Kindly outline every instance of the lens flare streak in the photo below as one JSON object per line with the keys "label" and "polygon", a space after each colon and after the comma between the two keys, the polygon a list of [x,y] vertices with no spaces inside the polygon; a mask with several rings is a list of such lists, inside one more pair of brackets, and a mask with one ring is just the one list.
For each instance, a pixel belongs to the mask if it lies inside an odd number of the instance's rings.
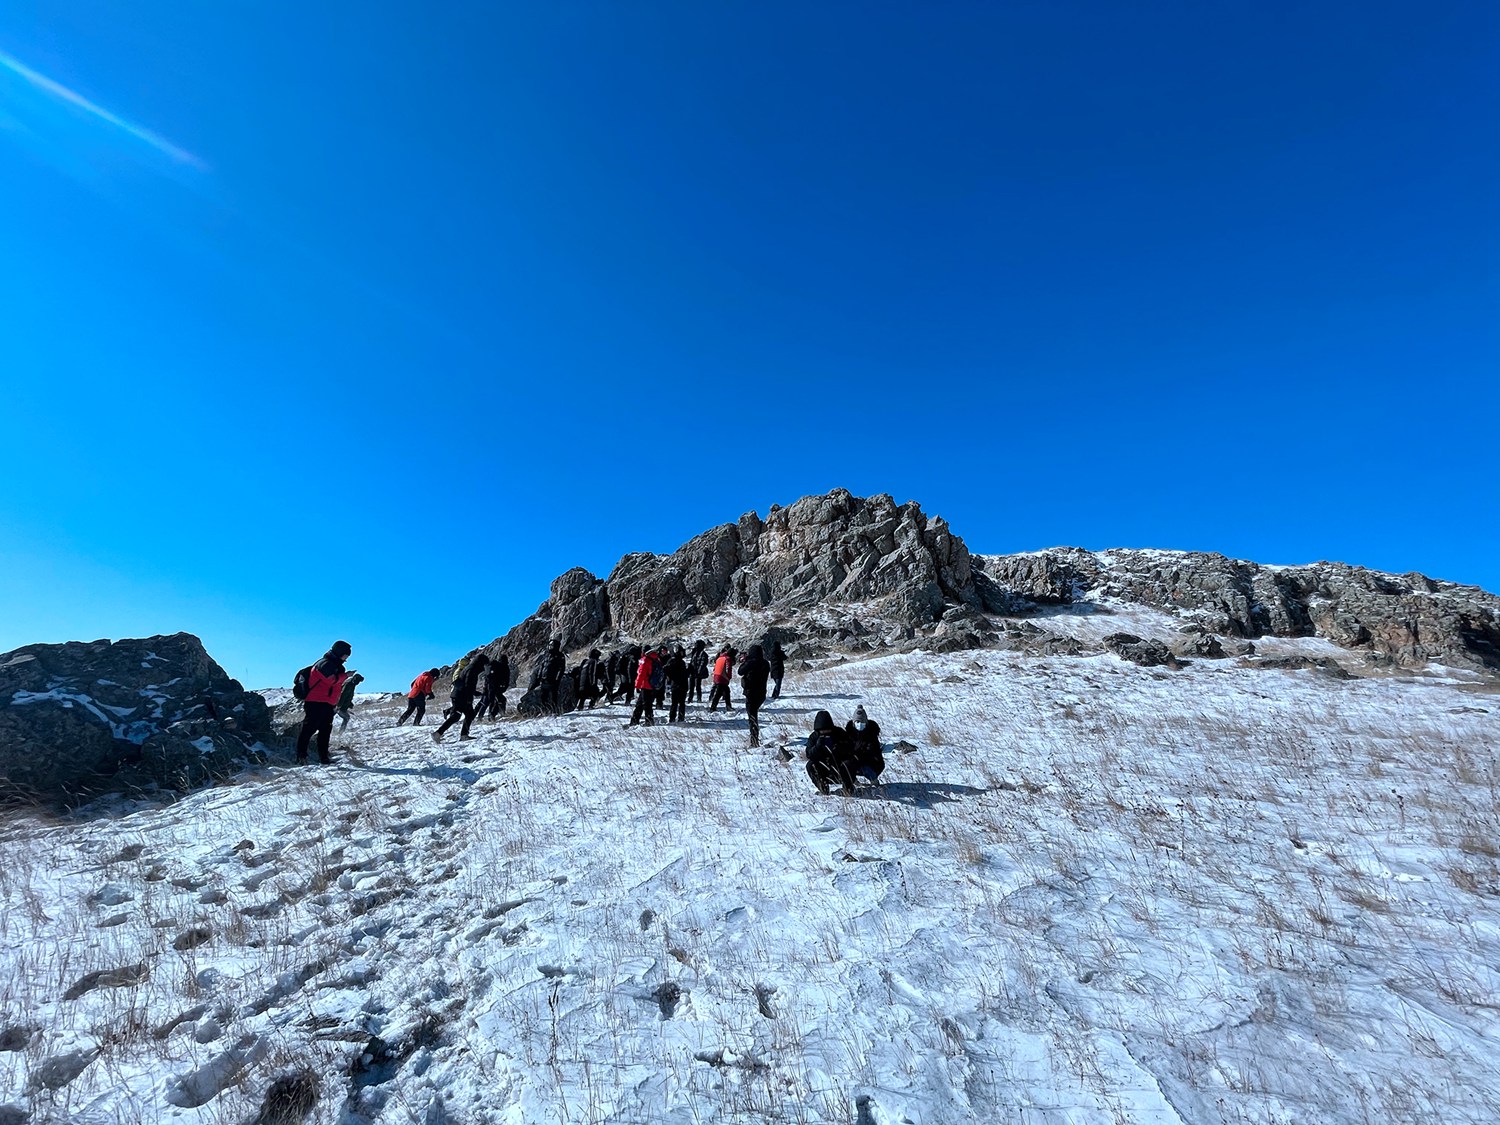
{"label": "lens flare streak", "polygon": [[157,133],[129,121],[91,101],[75,91],[26,66],[9,54],[0,50],[0,66],[24,80],[35,88],[102,121],[114,126],[155,149],[174,161],[202,171],[208,170],[205,162],[192,153],[172,143]]}

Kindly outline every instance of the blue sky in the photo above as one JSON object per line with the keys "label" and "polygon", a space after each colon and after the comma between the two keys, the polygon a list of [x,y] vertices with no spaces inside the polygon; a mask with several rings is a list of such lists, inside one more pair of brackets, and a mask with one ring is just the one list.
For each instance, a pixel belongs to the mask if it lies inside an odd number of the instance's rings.
{"label": "blue sky", "polygon": [[669,551],[707,527],[837,486],[918,501],[983,553],[1066,545],[1201,549],[1280,564],[1331,559],[1500,588],[1494,446],[1500,396],[1500,7],[1480,3],[182,4],[174,0],[43,0],[0,12],[0,362],[6,402],[0,413],[0,646],[191,630],[248,687],[272,686],[345,636],[374,687],[390,688],[507,630],[545,599],[551,578],[577,564],[603,576],[630,550]]}

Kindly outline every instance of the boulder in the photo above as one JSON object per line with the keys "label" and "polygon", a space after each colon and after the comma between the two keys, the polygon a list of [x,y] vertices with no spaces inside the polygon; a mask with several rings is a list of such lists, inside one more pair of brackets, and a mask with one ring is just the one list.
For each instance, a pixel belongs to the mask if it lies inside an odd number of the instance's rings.
{"label": "boulder", "polygon": [[0,800],[40,800],[66,804],[111,790],[194,786],[259,758],[276,741],[265,701],[230,678],[206,652],[196,636],[182,633],[141,639],[28,646],[0,655]]}

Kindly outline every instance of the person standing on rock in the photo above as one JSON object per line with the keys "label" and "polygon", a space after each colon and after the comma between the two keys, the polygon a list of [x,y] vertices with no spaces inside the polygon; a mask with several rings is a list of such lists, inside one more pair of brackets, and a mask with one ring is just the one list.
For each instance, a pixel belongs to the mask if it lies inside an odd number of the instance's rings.
{"label": "person standing on rock", "polygon": [[634,684],[636,701],[632,717],[628,725],[633,726],[642,722],[646,725],[654,725],[653,711],[654,689],[652,680],[660,675],[661,653],[655,649],[647,648],[641,656],[637,668]]}
{"label": "person standing on rock", "polygon": [[770,674],[770,663],[765,659],[761,645],[752,645],[739,670],[742,688],[742,695],[749,726],[750,739],[749,746],[753,748],[760,746],[760,727],[758,713],[766,698],[768,678]]}
{"label": "person standing on rock", "polygon": [[352,653],[352,648],[347,641],[338,640],[322,658],[310,668],[308,692],[303,702],[304,718],[296,744],[296,759],[299,764],[307,764],[310,743],[316,735],[319,760],[322,764],[332,764],[329,749],[333,718],[348,673],[345,668],[345,662]]}
{"label": "person standing on rock", "polygon": [[773,642],[771,651],[768,656],[768,660],[770,667],[770,675],[773,685],[770,698],[774,700],[780,697],[785,670],[785,661],[786,655],[779,642]]}
{"label": "person standing on rock", "polygon": [[397,725],[402,726],[407,718],[415,715],[413,726],[420,725],[425,713],[426,701],[433,697],[436,680],[440,670],[434,668],[420,674],[413,680],[408,695],[408,705],[398,720]]}
{"label": "person standing on rock", "polygon": [[482,652],[474,657],[454,683],[450,711],[447,718],[433,733],[433,739],[440,742],[444,732],[462,718],[460,740],[471,739],[470,727],[475,715],[475,701],[481,677],[489,664],[489,657]]}
{"label": "person standing on rock", "polygon": [[848,742],[850,758],[850,771],[854,776],[867,775],[872,783],[878,784],[880,775],[885,765],[880,737],[880,727],[878,723],[870,719],[862,705],[857,705],[851,720],[846,723],[845,732]]}
{"label": "person standing on rock", "polygon": [[709,699],[709,712],[715,711],[720,700],[724,703],[726,710],[732,710],[729,687],[733,670],[733,659],[730,647],[726,645],[720,649],[713,666],[712,683]]}
{"label": "person standing on rock", "polygon": [[337,706],[336,712],[340,720],[340,733],[346,728],[351,716],[351,711],[358,685],[363,682],[364,677],[356,672],[351,674],[343,686]]}

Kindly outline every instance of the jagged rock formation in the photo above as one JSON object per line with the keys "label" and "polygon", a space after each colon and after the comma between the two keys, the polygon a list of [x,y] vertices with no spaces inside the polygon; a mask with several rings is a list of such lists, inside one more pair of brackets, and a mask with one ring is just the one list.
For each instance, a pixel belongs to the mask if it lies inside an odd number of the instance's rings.
{"label": "jagged rock formation", "polygon": [[1375,662],[1418,668],[1430,662],[1500,672],[1500,598],[1481,589],[1428,578],[1420,574],[1390,575],[1340,563],[1319,562],[1302,566],[1272,567],[1207,553],[1123,550],[1094,553],[1075,548],[1059,548],[1026,555],[978,558],[987,586],[1008,599],[1055,605],[1105,598],[1176,612],[1207,631],[1240,638],[1318,636],[1346,648],[1365,650]]}
{"label": "jagged rock formation", "polygon": [[861,604],[884,623],[895,622],[909,630],[933,626],[956,614],[970,623],[962,629],[949,622],[952,647],[970,647],[986,625],[978,615],[982,602],[966,547],[940,517],[928,518],[914,501],[898,506],[888,494],[858,499],[842,488],[823,496],[807,497],[788,507],[772,506],[764,522],[754,512],[698,535],[669,556],[626,554],[605,581],[578,567],[554,580],[550,596],[536,613],[486,649],[504,652],[523,665],[536,661],[554,635],[568,652],[577,652],[608,638],[652,640],[684,633],[697,617],[730,608],[794,612],[829,603]]}
{"label": "jagged rock formation", "polygon": [[255,752],[256,744],[272,740],[269,712],[261,696],[246,691],[207,654],[197,636],[181,633],[144,639],[31,645],[0,655],[0,800],[71,801],[111,789],[192,785],[226,772]]}

